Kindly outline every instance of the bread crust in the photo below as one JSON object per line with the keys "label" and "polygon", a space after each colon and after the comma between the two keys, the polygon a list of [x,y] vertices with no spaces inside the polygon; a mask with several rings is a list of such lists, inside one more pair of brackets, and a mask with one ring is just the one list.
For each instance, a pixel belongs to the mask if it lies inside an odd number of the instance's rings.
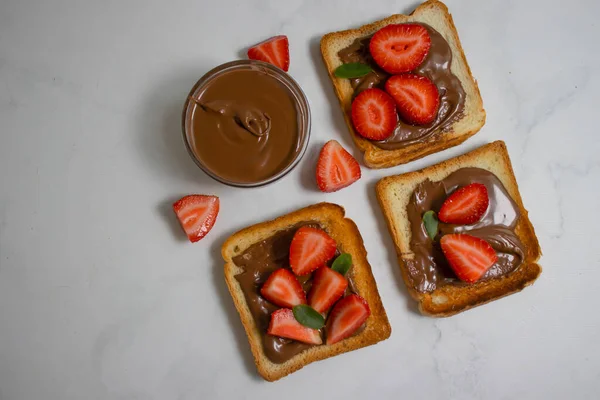
{"label": "bread crust", "polygon": [[[414,172],[382,178],[376,185],[376,194],[395,244],[402,275],[409,292],[413,298],[419,302],[419,309],[423,314],[436,317],[450,316],[519,291],[534,282],[541,273],[542,267],[537,263],[542,253],[537,237],[522,201],[510,159],[504,142],[496,141],[465,154]],[[423,293],[416,290],[409,284],[408,273],[404,260],[411,259],[413,255],[410,244],[412,234],[407,214],[407,205],[416,186],[427,178],[435,182],[442,180],[456,170],[468,167],[475,167],[485,169],[495,174],[518,206],[521,215],[515,229],[516,234],[526,248],[525,259],[519,268],[506,276],[465,286],[445,285],[429,293]]]}
{"label": "bread crust", "polygon": [[[355,223],[344,216],[345,211],[342,207],[329,203],[320,203],[296,211],[273,220],[257,224],[239,231],[227,239],[222,247],[222,256],[225,261],[224,272],[226,282],[245,330],[258,371],[266,381],[275,381],[311,363],[377,343],[388,338],[391,333],[391,327],[387,319],[367,257],[362,238]],[[336,241],[341,251],[352,254],[354,264],[349,273],[355,285],[357,293],[368,301],[371,312],[363,331],[356,335],[332,345],[321,345],[312,347],[280,364],[273,363],[263,353],[262,336],[247,305],[245,296],[235,276],[244,270],[233,263],[233,258],[242,253],[252,245],[273,236],[276,232],[290,228],[299,222],[315,221]]]}
{"label": "bread crust", "polygon": [[[320,44],[322,56],[344,115],[345,122],[356,145],[364,154],[364,163],[371,168],[386,168],[406,163],[460,144],[479,131],[485,122],[486,116],[477,82],[473,77],[456,30],[451,14],[443,3],[436,0],[429,0],[419,6],[409,15],[397,14],[355,29],[329,33],[323,36]],[[352,43],[355,39],[367,36],[390,24],[404,23],[413,21],[426,23],[442,34],[451,47],[453,55],[451,70],[460,80],[467,95],[463,117],[454,123],[449,130],[436,135],[422,143],[416,143],[394,150],[384,150],[357,134],[351,120],[351,104],[354,91],[347,79],[339,78],[334,75],[335,69],[342,64],[337,52]]]}

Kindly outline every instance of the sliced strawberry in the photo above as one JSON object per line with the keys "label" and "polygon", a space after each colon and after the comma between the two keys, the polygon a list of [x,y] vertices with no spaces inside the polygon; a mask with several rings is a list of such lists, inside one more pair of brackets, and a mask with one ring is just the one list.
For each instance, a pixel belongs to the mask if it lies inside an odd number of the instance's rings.
{"label": "sliced strawberry", "polygon": [[443,236],[440,242],[442,250],[450,266],[460,280],[471,283],[475,282],[481,278],[485,273],[497,260],[497,255],[495,251],[488,242],[477,237],[466,234],[449,234]]}
{"label": "sliced strawberry", "polygon": [[296,231],[291,243],[289,258],[291,270],[298,276],[306,275],[323,265],[332,258],[335,254],[337,246],[336,242],[323,230],[309,227],[302,227]]}
{"label": "sliced strawberry", "polygon": [[396,126],[398,118],[396,110],[396,105],[393,98],[380,89],[373,88],[362,91],[353,101],[351,113],[353,124],[357,132],[362,136],[371,140],[384,140],[392,135]]}
{"label": "sliced strawberry", "polygon": [[218,215],[220,203],[219,198],[215,196],[199,195],[189,195],[182,198],[173,204],[173,209],[177,216],[181,225],[191,242],[196,242],[203,238],[212,228]]}
{"label": "sliced strawberry", "polygon": [[326,340],[326,344],[333,344],[351,336],[367,319],[370,314],[370,309],[367,302],[361,297],[355,294],[352,294],[345,297],[336,304],[332,310],[326,326],[327,335]]}
{"label": "sliced strawberry", "polygon": [[262,287],[260,292],[262,296],[271,302],[281,307],[286,307],[291,308],[300,304],[306,304],[306,298],[305,293],[300,283],[292,272],[286,269],[281,268],[272,273]]}
{"label": "sliced strawberry", "polygon": [[334,192],[348,186],[358,180],[361,176],[361,171],[358,163],[336,140],[331,140],[325,144],[320,153],[317,165],[316,176],[318,186],[321,191],[326,192]]}
{"label": "sliced strawberry", "polygon": [[314,272],[312,279],[312,286],[308,296],[308,304],[320,313],[324,313],[343,295],[348,285],[348,282],[344,276],[330,268],[326,266],[322,266]]}
{"label": "sliced strawberry", "polygon": [[383,69],[391,74],[395,74],[412,71],[422,63],[430,49],[431,43],[431,39],[425,27],[417,24],[391,24],[381,29],[375,33],[370,41],[369,49],[372,56],[376,63]]}
{"label": "sliced strawberry", "polygon": [[287,36],[283,35],[279,35],[264,41],[252,47],[248,51],[248,58],[254,60],[258,60],[267,62],[276,66],[287,72],[289,68],[290,61],[289,52],[289,44]]}
{"label": "sliced strawberry", "polygon": [[472,183],[454,191],[443,203],[437,216],[442,222],[456,224],[471,224],[480,220],[487,210],[489,203],[489,196],[485,185],[478,183]]}
{"label": "sliced strawberry", "polygon": [[318,330],[309,328],[299,323],[295,318],[292,310],[288,308],[282,308],[275,311],[271,314],[271,318],[267,333],[271,335],[296,340],[305,343],[318,345],[323,343]]}
{"label": "sliced strawberry", "polygon": [[426,77],[412,74],[403,74],[390,77],[384,86],[386,90],[394,100],[396,104],[401,118],[408,123],[418,125],[431,123],[437,115],[440,101],[438,89],[433,82]]}

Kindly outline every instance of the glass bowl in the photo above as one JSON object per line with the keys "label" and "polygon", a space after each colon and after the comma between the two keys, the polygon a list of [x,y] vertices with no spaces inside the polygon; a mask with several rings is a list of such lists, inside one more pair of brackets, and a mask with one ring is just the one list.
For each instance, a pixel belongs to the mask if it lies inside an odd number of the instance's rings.
{"label": "glass bowl", "polygon": [[[182,129],[185,145],[189,154],[196,164],[208,175],[218,181],[231,186],[242,187],[255,187],[265,185],[280,179],[288,173],[299,163],[306,151],[310,137],[311,119],[309,104],[304,93],[296,81],[288,74],[282,70],[270,64],[261,61],[251,60],[239,60],[222,64],[207,72],[192,88],[184,104],[182,119]],[[192,143],[192,118],[195,108],[200,106],[192,99],[199,98],[210,82],[222,74],[237,70],[251,70],[258,71],[278,80],[288,91],[296,107],[298,121],[298,140],[296,144],[295,155],[283,168],[274,174],[262,180],[250,182],[244,182],[236,181],[222,177],[205,164],[196,152]]]}

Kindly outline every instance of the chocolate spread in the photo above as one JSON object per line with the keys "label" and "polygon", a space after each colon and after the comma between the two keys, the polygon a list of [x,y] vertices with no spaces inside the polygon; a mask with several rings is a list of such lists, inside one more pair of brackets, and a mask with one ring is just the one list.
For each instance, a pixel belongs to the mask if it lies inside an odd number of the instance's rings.
{"label": "chocolate spread", "polygon": [[196,155],[206,167],[221,178],[241,183],[257,182],[271,177],[289,165],[300,150],[298,127],[299,114],[295,101],[288,88],[272,76],[258,70],[232,70],[217,76],[209,82],[204,90],[194,96],[191,100],[196,103],[191,117],[191,145]]}
{"label": "chocolate spread", "polygon": [[[485,280],[498,277],[514,271],[522,264],[525,254],[525,248],[516,235],[514,230],[520,216],[519,209],[497,177],[491,172],[477,168],[461,168],[439,182],[433,182],[428,179],[420,183],[415,189],[408,204],[407,209],[412,234],[410,245],[413,258],[403,257],[410,282],[415,289],[421,292],[430,292],[443,285],[467,285],[458,279],[449,266],[440,248],[439,240],[443,234],[464,233],[486,240],[497,252],[498,260],[484,275],[480,280]],[[488,208],[479,222],[469,225],[458,225],[439,223],[439,232],[434,242],[428,237],[422,222],[422,215],[429,210],[438,211],[445,200],[455,189],[472,183],[480,183],[486,186],[490,202]]]}
{"label": "chocolate spread", "polygon": [[[273,363],[282,363],[303,351],[313,346],[313,345],[266,334],[269,325],[271,313],[280,308],[260,296],[260,289],[271,273],[280,268],[289,268],[289,250],[292,239],[296,231],[303,226],[308,226],[321,229],[317,223],[305,222],[296,225],[286,230],[280,231],[271,237],[251,246],[241,254],[233,258],[233,263],[245,271],[235,276],[243,291],[250,311],[262,336],[264,353]],[[348,288],[345,294],[356,293],[352,277],[352,269],[345,275],[348,280]],[[312,284],[310,275],[298,278],[307,294]],[[336,257],[340,253],[339,248]]]}
{"label": "chocolate spread", "polygon": [[[452,51],[446,40],[436,30],[425,24],[419,24],[426,28],[431,38],[431,47],[424,61],[412,72],[416,74],[426,76],[437,86],[440,96],[440,103],[437,116],[434,121],[428,124],[416,126],[399,120],[393,135],[384,141],[372,141],[377,146],[386,150],[397,149],[412,143],[434,140],[438,134],[448,130],[453,124],[463,116],[464,106],[466,94],[459,79],[451,73]],[[358,38],[348,47],[341,50],[338,54],[343,63],[359,62],[370,65],[373,71],[365,76],[358,78],[351,79],[350,83],[355,90],[354,96],[366,89],[375,87],[383,89],[385,82],[390,75],[378,67],[369,52],[369,45],[371,37]]]}

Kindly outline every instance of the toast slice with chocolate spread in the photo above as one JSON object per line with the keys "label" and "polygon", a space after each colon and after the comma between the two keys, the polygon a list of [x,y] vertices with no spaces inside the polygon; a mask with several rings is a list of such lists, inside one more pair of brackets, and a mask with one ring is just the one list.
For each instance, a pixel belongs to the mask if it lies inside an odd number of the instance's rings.
{"label": "toast slice with chocolate spread", "polygon": [[[417,171],[383,178],[376,184],[376,193],[391,235],[394,241],[403,278],[410,294],[419,304],[419,309],[423,314],[436,317],[446,317],[486,303],[519,291],[531,284],[537,279],[543,269],[537,263],[541,255],[539,243],[522,201],[506,147],[503,141],[496,141],[463,155]],[[414,232],[419,234],[421,226],[412,226],[411,221],[420,223],[421,215],[410,215],[416,201],[423,201],[424,193],[430,196],[431,192],[423,192],[416,199],[415,192],[417,188],[431,187],[452,175],[456,176],[462,172],[465,183],[478,180],[477,176],[487,177],[495,176],[503,187],[504,193],[511,197],[514,210],[507,208],[507,202],[494,204],[491,200],[488,213],[498,212],[495,216],[489,220],[491,224],[504,217],[515,218],[516,224],[512,229],[522,249],[521,262],[514,270],[484,279],[472,284],[463,283],[456,279],[450,284],[439,284],[432,290],[423,284],[422,276],[415,268],[417,259],[422,248],[417,250]],[[452,183],[445,183],[447,192],[455,190]],[[446,197],[436,199],[437,208]],[[496,196],[501,188],[497,188],[489,196]],[[426,267],[431,268],[431,262]]]}
{"label": "toast slice with chocolate spread", "polygon": [[[273,220],[257,224],[239,231],[228,238],[222,247],[222,256],[225,261],[224,272],[227,285],[246,332],[252,353],[259,373],[266,381],[275,381],[311,363],[377,343],[388,338],[391,330],[367,257],[362,238],[355,223],[344,216],[345,210],[336,204],[320,203],[296,211]],[[371,313],[364,323],[352,336],[332,344],[311,345],[269,336],[266,332],[266,325],[272,310],[277,308],[258,295],[263,281],[271,273],[272,265],[288,269],[290,243],[299,227],[310,226],[324,231],[337,243],[337,254],[349,253],[352,258],[352,266],[345,276],[349,283],[345,295],[356,294],[365,299]],[[298,277],[302,284],[306,286],[305,277]]]}
{"label": "toast slice with chocolate spread", "polygon": [[[429,0],[422,4],[410,15],[397,14],[358,28],[326,34],[321,40],[321,53],[344,115],[345,121],[355,143],[364,154],[365,165],[371,168],[386,168],[406,163],[460,144],[479,131],[485,122],[486,116],[478,86],[469,67],[451,15],[444,3],[434,0]],[[452,118],[445,124],[441,124],[429,134],[422,137],[418,135],[408,140],[403,139],[399,144],[382,146],[359,135],[353,126],[351,112],[351,107],[355,92],[350,80],[338,77],[333,73],[343,62],[339,54],[348,49],[358,40],[369,37],[382,28],[391,24],[411,23],[410,22],[425,24],[434,30],[445,40],[451,51],[451,62],[450,71],[459,80],[464,92],[464,103]],[[428,68],[423,68],[422,74],[427,75]],[[375,87],[381,87],[383,82],[379,82]],[[431,52],[435,48],[432,41]],[[404,125],[409,130],[414,128]],[[444,95],[440,90],[440,97]]]}

